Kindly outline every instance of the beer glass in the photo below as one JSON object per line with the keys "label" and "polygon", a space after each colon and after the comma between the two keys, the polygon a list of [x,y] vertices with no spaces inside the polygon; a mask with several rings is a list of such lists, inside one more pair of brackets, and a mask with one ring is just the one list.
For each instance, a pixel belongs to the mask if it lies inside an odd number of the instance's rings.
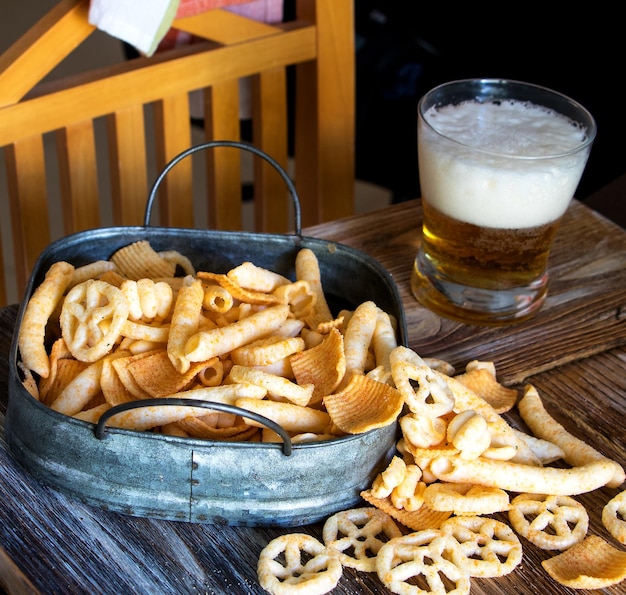
{"label": "beer glass", "polygon": [[499,325],[524,320],[536,313],[547,296],[547,261],[555,233],[580,181],[596,132],[595,120],[585,108],[568,97],[543,87],[511,80],[472,79],[449,82],[432,89],[421,98],[418,107],[418,160],[423,209],[422,239],[412,273],[411,288],[418,301],[440,315],[471,324]]}

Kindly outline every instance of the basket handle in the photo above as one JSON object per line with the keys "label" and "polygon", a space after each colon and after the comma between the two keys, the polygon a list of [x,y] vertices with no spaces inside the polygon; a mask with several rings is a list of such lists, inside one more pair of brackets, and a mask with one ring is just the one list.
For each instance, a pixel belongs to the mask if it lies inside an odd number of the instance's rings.
{"label": "basket handle", "polygon": [[265,426],[279,434],[283,441],[283,454],[289,457],[292,453],[292,444],[290,436],[284,428],[269,418],[248,410],[229,404],[194,399],[178,398],[166,398],[143,399],[135,401],[131,401],[111,407],[101,415],[96,426],[95,435],[98,440],[106,439],[107,431],[106,422],[115,415],[131,409],[153,406],[181,406],[198,407],[230,413],[251,419]]}
{"label": "basket handle", "polygon": [[185,158],[195,153],[206,149],[218,147],[231,147],[236,148],[250,152],[260,157],[270,164],[279,174],[283,179],[289,191],[292,201],[294,209],[294,220],[295,234],[300,237],[301,235],[301,212],[300,201],[294,183],[281,165],[274,159],[265,152],[249,143],[238,141],[217,140],[196,145],[180,153],[171,160],[163,169],[155,181],[149,194],[146,206],[144,218],[144,226],[149,226],[153,206],[159,186],[169,171],[179,162]]}

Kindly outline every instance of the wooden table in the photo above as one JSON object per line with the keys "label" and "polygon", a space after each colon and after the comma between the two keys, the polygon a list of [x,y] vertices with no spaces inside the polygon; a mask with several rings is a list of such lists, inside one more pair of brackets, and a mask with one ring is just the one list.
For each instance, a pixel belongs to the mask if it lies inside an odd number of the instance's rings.
{"label": "wooden table", "polygon": [[[626,466],[626,242],[626,231],[577,202],[568,209],[550,260],[550,294],[542,311],[534,319],[515,326],[494,328],[466,326],[440,318],[417,305],[409,291],[409,274],[417,248],[421,209],[419,201],[398,204],[374,213],[320,225],[306,230],[306,234],[339,241],[356,247],[376,257],[392,273],[398,285],[406,310],[410,345],[419,355],[442,357],[461,369],[470,359],[493,360],[502,381],[515,387],[530,382],[537,387],[550,413],[569,430]],[[15,592],[28,592],[28,580],[41,592],[68,593],[262,593],[256,578],[256,561],[261,550],[270,539],[292,529],[254,529],[180,523],[128,517],[85,506],[39,484],[15,464],[0,439],[0,542],[7,556],[0,556],[0,575],[8,586],[22,581]],[[511,575],[497,579],[472,579],[472,593],[548,594],[576,593],[553,582],[541,568],[540,561],[554,554],[541,551],[524,541],[524,561]],[[8,351],[17,309],[11,306],[0,311],[0,422],[3,426],[7,395]],[[603,489],[578,497],[590,514],[590,533],[601,535],[620,548],[601,525],[601,508],[618,489]],[[375,576],[346,570],[334,593],[378,593],[385,592]],[[296,529],[321,537],[320,524]],[[603,591],[612,594],[624,593],[626,583]]]}

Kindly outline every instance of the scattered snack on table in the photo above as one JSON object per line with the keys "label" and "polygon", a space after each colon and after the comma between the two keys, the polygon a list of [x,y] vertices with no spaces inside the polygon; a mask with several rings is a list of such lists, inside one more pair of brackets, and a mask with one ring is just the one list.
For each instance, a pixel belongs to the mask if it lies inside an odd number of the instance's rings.
{"label": "scattered snack on table", "polygon": [[[508,511],[510,525],[520,535],[544,550],[567,550],[542,564],[553,579],[574,588],[598,588],[618,583],[626,577],[626,554],[588,532],[588,512],[570,496],[602,488],[620,487],[626,478],[623,467],[565,430],[547,412],[536,389],[530,384],[521,393],[498,382],[493,362],[471,361],[460,375],[444,360],[423,357],[397,342],[396,320],[370,300],[335,314],[328,308],[317,258],[311,250],[301,249],[296,256],[294,281],[246,261],[224,273],[197,271],[185,256],[174,251],[156,252],[148,242],[136,242],[117,251],[110,259],[78,267],[62,262],[53,264],[27,304],[17,340],[24,388],[51,409],[93,423],[112,406],[144,399],[175,397],[235,405],[279,423],[296,443],[330,439],[397,424],[400,431],[396,453],[360,497],[372,506],[336,513],[324,525],[324,543],[304,534],[286,535],[269,543],[260,556],[257,576],[269,593],[326,593],[337,585],[344,566],[377,574],[393,592],[405,592],[410,578],[420,576],[435,593],[443,575],[456,593],[469,592],[469,577],[498,577],[512,571],[522,560],[521,542],[505,523],[485,516]],[[276,433],[244,415],[176,405],[133,408],[111,417],[110,426],[211,440],[282,441]],[[626,491],[606,502],[601,521],[617,542],[626,543]],[[527,429],[519,430],[510,414],[518,414]]]}
{"label": "scattered snack on table", "polygon": [[568,496],[543,495],[535,494],[520,494],[511,501],[511,506],[508,514],[510,523],[517,533],[521,535],[540,548],[546,550],[565,550],[580,542],[586,537],[589,523],[589,518],[586,510],[579,502]]}
{"label": "scattered snack on table", "polygon": [[599,536],[591,535],[564,552],[542,562],[542,566],[553,579],[561,584],[576,589],[600,589],[617,584],[626,579],[626,551],[618,550]]}
{"label": "scattered snack on table", "polygon": [[343,572],[343,567],[335,551],[328,548],[316,539],[306,534],[294,534],[281,535],[269,542],[262,551],[259,558],[257,569],[259,581],[262,587],[273,595],[290,595],[294,593],[305,593],[309,595],[322,595],[332,590],[337,584]]}
{"label": "scattered snack on table", "polygon": [[510,573],[521,563],[523,555],[521,542],[510,527],[501,521],[481,516],[457,516],[445,521],[440,527],[442,531],[451,533],[460,544],[464,554],[467,557],[470,577],[499,577]]}
{"label": "scattered snack on table", "polygon": [[602,513],[602,522],[604,526],[617,541],[626,545],[626,489],[612,498],[604,507]]}
{"label": "scattered snack on table", "polygon": [[455,376],[457,380],[481,396],[481,398],[489,403],[497,413],[504,413],[511,410],[518,400],[518,394],[516,390],[504,386],[497,381],[496,376],[495,367],[492,362],[484,362],[474,361],[467,364],[465,373]]}
{"label": "scattered snack on table", "polygon": [[573,468],[547,467],[539,467],[506,461],[497,461],[486,459],[465,460],[455,456],[437,456],[430,464],[430,471],[441,481],[464,483],[477,483],[484,486],[494,487],[514,492],[525,492],[537,494],[575,495],[595,490],[608,484],[614,475],[612,466],[609,461],[595,461]]}
{"label": "scattered snack on table", "polygon": [[564,460],[574,466],[582,466],[594,461],[603,461],[613,469],[613,476],[607,485],[614,488],[623,484],[626,479],[625,470],[617,463],[608,459],[588,444],[566,431],[564,427],[551,417],[545,409],[538,393],[533,386],[529,385],[525,388],[524,395],[517,406],[523,419],[536,437],[552,442],[564,450]]}
{"label": "scattered snack on table", "polygon": [[470,590],[470,578],[468,560],[459,543],[452,534],[436,529],[427,529],[392,539],[381,547],[376,558],[376,571],[382,583],[394,593],[409,593],[411,584],[416,580],[425,581],[428,588],[421,592],[425,594],[453,593],[457,595],[467,594]]}
{"label": "scattered snack on table", "polygon": [[371,490],[365,490],[359,495],[367,502],[384,512],[404,526],[414,531],[431,528],[439,528],[443,522],[452,515],[452,511],[436,511],[423,504],[414,510],[410,510],[403,508],[398,508],[391,500],[390,496],[383,498],[378,498],[373,495]]}
{"label": "scattered snack on table", "polygon": [[424,492],[424,501],[431,509],[439,511],[449,511],[458,516],[467,515],[471,516],[495,513],[508,510],[510,505],[508,493],[498,488],[472,484],[436,482],[427,486]]}
{"label": "scattered snack on table", "polygon": [[376,557],[383,544],[395,537],[399,537],[403,534],[392,518],[383,512],[373,507],[351,509],[334,514],[325,521],[323,528],[323,540],[326,547],[337,552],[342,565],[364,572],[374,572],[376,568]]}
{"label": "scattered snack on table", "polygon": [[[432,539],[442,531],[453,535],[465,557],[470,577],[499,577],[513,571],[521,562],[523,554],[521,543],[514,530],[543,550],[575,549],[585,542],[589,523],[587,511],[569,495],[593,490],[613,483],[619,476],[620,465],[594,451],[582,449],[586,456],[569,460],[580,464],[571,466],[547,466],[557,461],[566,462],[566,452],[577,439],[555,437],[552,431],[529,434],[509,425],[488,400],[465,385],[459,377],[449,377],[433,369],[425,370],[417,357],[404,347],[389,356],[404,389],[406,408],[400,416],[401,439],[397,442],[397,453],[361,495],[364,500],[397,521],[401,529],[410,531],[401,538],[395,538],[380,548],[376,560],[377,568],[383,568],[382,582],[394,593],[410,592],[414,585],[404,582],[407,577],[420,577],[423,585],[432,570],[432,561],[420,561],[419,536],[428,530]],[[581,569],[576,569],[573,577],[565,576],[569,562],[558,557],[543,564],[554,579],[577,589],[615,584],[623,579],[621,552],[607,545],[601,548],[608,558],[601,558],[601,571],[583,570],[592,577],[580,577]],[[621,499],[617,497],[605,509],[605,515],[620,516]],[[388,561],[392,544],[398,540],[406,542],[392,563]],[[511,527],[487,515],[508,511]],[[453,409],[438,408],[437,402],[445,402],[446,394],[453,397]],[[448,576],[446,589],[470,589],[463,582],[461,587]],[[519,493],[524,486],[531,489],[510,501],[508,492]],[[434,593],[439,580],[433,577],[428,586]],[[404,578],[393,581],[395,567]],[[522,458],[514,455],[519,445],[524,451]],[[409,403],[417,403],[418,415],[413,411]],[[541,492],[539,488],[550,488],[550,495]],[[622,515],[616,522],[624,523]]]}

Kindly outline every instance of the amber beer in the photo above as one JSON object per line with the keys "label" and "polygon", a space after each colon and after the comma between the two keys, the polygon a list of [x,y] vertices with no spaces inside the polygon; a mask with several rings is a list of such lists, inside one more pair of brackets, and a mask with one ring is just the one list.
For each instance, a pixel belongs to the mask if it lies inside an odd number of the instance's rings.
{"label": "amber beer", "polygon": [[[418,125],[418,158],[424,217],[421,244],[415,261],[411,288],[418,300],[439,314],[473,323],[499,324],[524,319],[535,313],[545,298],[547,287],[546,267],[551,245],[561,219],[576,189],[585,166],[595,132],[595,123],[585,109],[571,101],[566,114],[551,106],[544,95],[564,97],[543,88],[510,81],[458,81],[434,89],[420,101]],[[454,87],[452,103],[445,100],[446,87]],[[496,93],[497,100],[489,99],[489,93]],[[577,110],[587,117],[576,118]],[[462,90],[470,87],[464,100]]]}
{"label": "amber beer", "polygon": [[460,221],[441,213],[423,201],[424,219],[422,250],[427,255],[431,266],[442,272],[445,276],[465,285],[497,290],[510,288],[531,283],[544,273],[551,244],[558,227],[559,221],[534,227],[517,229],[502,229],[480,226]]}

